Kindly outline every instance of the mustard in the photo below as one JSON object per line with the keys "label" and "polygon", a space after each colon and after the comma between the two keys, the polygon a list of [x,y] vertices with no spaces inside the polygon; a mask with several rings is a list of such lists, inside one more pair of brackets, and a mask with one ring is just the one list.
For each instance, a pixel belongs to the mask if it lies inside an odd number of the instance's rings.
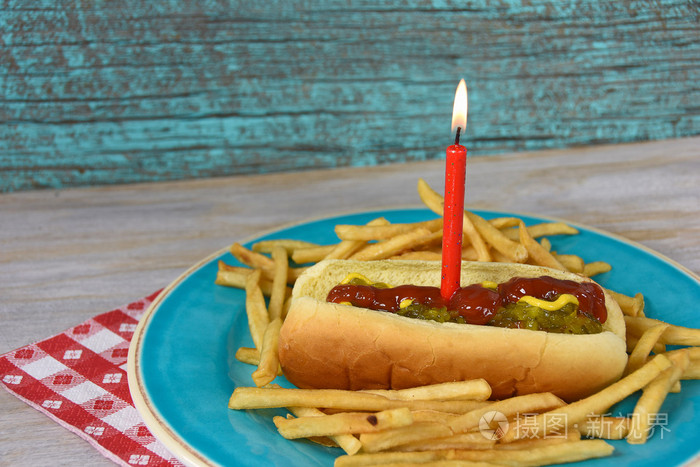
{"label": "mustard", "polygon": [[518,302],[524,302],[530,305],[549,311],[553,311],[558,310],[570,303],[574,304],[578,306],[580,301],[572,294],[562,294],[554,301],[541,300],[531,296],[523,296]]}
{"label": "mustard", "polygon": [[350,283],[353,279],[357,279],[364,282],[368,284],[372,284],[372,281],[370,280],[365,276],[361,274],[357,273],[350,273],[340,283],[341,284],[346,284]]}

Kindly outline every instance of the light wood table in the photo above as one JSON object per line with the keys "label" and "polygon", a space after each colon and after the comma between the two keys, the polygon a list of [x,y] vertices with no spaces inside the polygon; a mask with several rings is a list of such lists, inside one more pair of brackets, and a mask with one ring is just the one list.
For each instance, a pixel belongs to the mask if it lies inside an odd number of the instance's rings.
{"label": "light wood table", "polygon": [[[371,208],[420,205],[415,183],[420,176],[441,192],[444,162],[436,161],[375,167],[292,173],[54,191],[36,191],[0,195],[0,354],[59,332],[97,314],[142,297],[168,284],[190,265],[226,245],[265,230],[306,219]],[[607,230],[638,242],[678,262],[695,273],[700,273],[700,137],[678,140],[488,157],[471,157],[468,163],[467,194],[469,207],[529,213],[562,218]],[[0,465],[111,465],[85,442],[4,391],[0,391]]]}

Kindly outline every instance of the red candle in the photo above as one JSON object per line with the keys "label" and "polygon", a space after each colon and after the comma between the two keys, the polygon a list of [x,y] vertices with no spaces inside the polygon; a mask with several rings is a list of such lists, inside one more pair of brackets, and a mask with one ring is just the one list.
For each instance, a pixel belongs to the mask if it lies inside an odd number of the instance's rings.
{"label": "red candle", "polygon": [[445,191],[443,213],[442,267],[441,292],[443,299],[447,301],[460,286],[463,220],[467,148],[459,144],[460,132],[466,128],[467,112],[467,90],[465,82],[461,80],[457,88],[454,104],[452,122],[452,133],[456,131],[455,144],[448,147],[446,153]]}

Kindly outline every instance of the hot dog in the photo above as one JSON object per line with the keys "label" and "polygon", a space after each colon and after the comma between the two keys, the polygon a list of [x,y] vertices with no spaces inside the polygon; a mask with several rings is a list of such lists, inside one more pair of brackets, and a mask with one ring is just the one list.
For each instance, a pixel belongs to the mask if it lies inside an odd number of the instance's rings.
{"label": "hot dog", "polygon": [[518,264],[463,262],[461,278],[462,287],[490,284],[491,290],[502,291],[497,285],[507,283],[514,278],[531,278],[550,277],[558,281],[587,284],[600,289],[604,306],[598,330],[586,335],[492,326],[488,323],[439,322],[403,316],[393,311],[384,311],[328,301],[329,293],[352,273],[394,286],[406,285],[440,287],[440,263],[425,261],[371,261],[327,260],[313,266],[297,280],[293,290],[291,306],[280,333],[279,358],[284,374],[290,382],[302,388],[374,389],[387,388],[400,389],[442,382],[484,378],[493,388],[492,398],[497,399],[536,392],[551,392],[569,402],[590,395],[620,378],[627,362],[624,319],[621,310],[614,300],[591,280],[575,274],[542,267]]}

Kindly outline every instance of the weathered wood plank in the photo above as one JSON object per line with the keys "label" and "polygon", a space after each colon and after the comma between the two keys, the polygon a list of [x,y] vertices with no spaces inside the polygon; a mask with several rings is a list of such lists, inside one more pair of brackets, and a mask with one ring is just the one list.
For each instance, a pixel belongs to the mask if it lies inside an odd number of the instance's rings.
{"label": "weathered wood plank", "polygon": [[465,76],[470,88],[470,109],[467,139],[472,155],[689,136],[700,133],[700,8],[695,1],[645,0],[633,3],[544,0],[523,3],[514,0],[457,2],[351,2],[277,2],[256,7],[221,1],[203,7],[192,1],[124,6],[119,3],[19,2],[7,0],[0,11],[0,191],[160,180],[436,159],[442,156],[456,80]]}

